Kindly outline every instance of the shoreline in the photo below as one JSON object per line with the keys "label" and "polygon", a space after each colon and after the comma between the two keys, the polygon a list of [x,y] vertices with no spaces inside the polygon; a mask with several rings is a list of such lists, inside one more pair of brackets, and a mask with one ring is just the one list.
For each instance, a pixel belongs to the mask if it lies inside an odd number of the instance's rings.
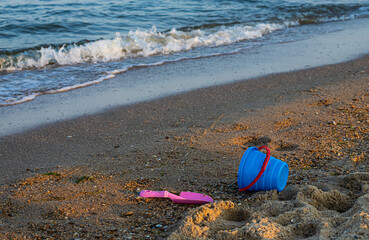
{"label": "shoreline", "polygon": [[[339,31],[330,32],[325,35],[287,43],[278,43],[262,46],[239,53],[221,56],[186,60],[168,63],[164,65],[131,70],[116,77],[91,86],[60,93],[42,95],[31,101],[24,103],[0,108],[0,137],[36,128],[43,125],[93,114],[121,106],[134,104],[188,92],[198,89],[245,80],[276,73],[287,72],[327,65],[339,62],[349,61],[368,53],[367,46],[369,39],[369,30],[363,26],[367,25],[369,19],[358,19],[346,22],[329,23],[343,29]],[[322,29],[330,25],[321,24]]]}

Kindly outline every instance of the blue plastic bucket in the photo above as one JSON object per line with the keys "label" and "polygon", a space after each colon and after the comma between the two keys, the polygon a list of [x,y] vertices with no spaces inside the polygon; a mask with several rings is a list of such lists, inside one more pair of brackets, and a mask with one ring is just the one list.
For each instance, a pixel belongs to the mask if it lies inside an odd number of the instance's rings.
{"label": "blue plastic bucket", "polygon": [[[264,172],[256,183],[246,190],[253,191],[259,191],[272,190],[276,189],[278,192],[282,191],[285,187],[287,182],[289,169],[288,164],[271,156],[268,162]],[[262,152],[256,147],[249,147],[245,152],[241,160],[239,167],[237,179],[240,191],[244,191],[240,189],[245,188],[251,184],[261,172],[264,161],[265,159],[267,162],[267,155]],[[267,148],[269,154],[269,149],[265,146],[260,148]]]}

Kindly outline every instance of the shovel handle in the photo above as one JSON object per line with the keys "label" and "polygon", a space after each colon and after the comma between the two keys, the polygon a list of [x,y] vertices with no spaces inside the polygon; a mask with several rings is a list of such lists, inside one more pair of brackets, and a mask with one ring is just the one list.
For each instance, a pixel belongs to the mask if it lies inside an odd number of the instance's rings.
{"label": "shovel handle", "polygon": [[264,161],[260,171],[259,173],[253,181],[247,186],[241,189],[239,189],[239,191],[243,191],[247,190],[253,186],[259,179],[262,175],[266,169],[268,163],[270,158],[270,149],[265,145],[262,146],[258,148],[259,150],[264,149],[265,149],[267,153],[266,152],[266,157]]}
{"label": "shovel handle", "polygon": [[148,190],[144,190],[140,192],[140,196],[146,198],[168,198],[169,196],[169,192],[167,191],[154,191]]}

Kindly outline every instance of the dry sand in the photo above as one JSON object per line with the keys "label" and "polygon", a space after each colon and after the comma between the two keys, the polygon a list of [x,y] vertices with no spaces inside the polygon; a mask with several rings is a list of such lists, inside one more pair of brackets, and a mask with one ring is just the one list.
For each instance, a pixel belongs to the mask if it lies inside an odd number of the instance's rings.
{"label": "dry sand", "polygon": [[[0,239],[153,239],[157,238],[182,239],[369,239],[369,56],[351,62],[284,74],[279,74],[222,86],[214,87],[154,101],[116,109],[96,115],[58,123],[21,134],[0,138],[1,175],[0,198]],[[273,156],[287,162],[290,168],[290,174],[287,186],[282,192],[238,192],[236,179],[239,162],[245,150],[250,146],[265,145],[269,145]],[[174,204],[168,199],[144,199],[137,196],[143,189],[166,190],[176,193],[183,191],[201,192],[214,198],[215,203],[199,206]]]}

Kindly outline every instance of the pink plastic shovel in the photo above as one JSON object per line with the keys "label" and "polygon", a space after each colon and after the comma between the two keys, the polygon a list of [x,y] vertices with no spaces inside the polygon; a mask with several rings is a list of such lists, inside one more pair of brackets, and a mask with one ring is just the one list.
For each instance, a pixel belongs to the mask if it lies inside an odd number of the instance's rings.
{"label": "pink plastic shovel", "polygon": [[213,202],[212,198],[206,195],[200,193],[188,192],[181,192],[179,196],[171,193],[167,191],[158,191],[144,190],[140,192],[140,196],[146,198],[170,198],[174,203],[187,204],[203,204],[211,202]]}

